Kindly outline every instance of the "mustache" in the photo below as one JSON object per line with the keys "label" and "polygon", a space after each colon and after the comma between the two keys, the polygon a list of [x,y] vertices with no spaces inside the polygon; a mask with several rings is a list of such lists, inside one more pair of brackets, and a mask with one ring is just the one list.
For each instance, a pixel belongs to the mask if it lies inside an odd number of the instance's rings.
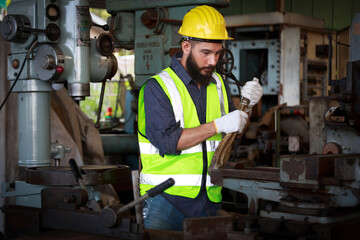
{"label": "mustache", "polygon": [[206,66],[199,69],[201,70],[215,70],[215,66],[209,65],[210,66]]}

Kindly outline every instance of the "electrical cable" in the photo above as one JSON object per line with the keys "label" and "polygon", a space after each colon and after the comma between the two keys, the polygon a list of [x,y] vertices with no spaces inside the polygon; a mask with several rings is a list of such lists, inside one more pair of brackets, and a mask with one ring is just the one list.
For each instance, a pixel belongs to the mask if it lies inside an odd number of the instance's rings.
{"label": "electrical cable", "polygon": [[15,80],[7,94],[5,98],[0,107],[0,112],[1,110],[5,104],[8,98],[13,90],[13,89],[15,86],[18,80],[20,75],[21,75],[23,69],[26,62],[27,58],[25,58],[21,67],[18,75],[17,75]]}
{"label": "electrical cable", "polygon": [[38,42],[37,39],[31,46],[28,51],[22,65],[18,74],[13,84],[7,94],[5,98],[1,104],[0,108],[0,112],[1,110],[5,104],[8,98],[12,92],[22,72],[26,62],[29,58],[30,52],[37,46]]}
{"label": "electrical cable", "polygon": [[348,47],[352,47],[348,44],[346,44],[333,39],[332,40],[332,41],[339,45],[345,46]]}

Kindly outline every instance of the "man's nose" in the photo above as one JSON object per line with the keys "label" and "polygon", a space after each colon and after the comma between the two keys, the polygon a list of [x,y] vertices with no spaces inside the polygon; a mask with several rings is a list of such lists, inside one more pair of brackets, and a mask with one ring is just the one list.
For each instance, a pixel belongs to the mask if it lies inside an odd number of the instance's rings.
{"label": "man's nose", "polygon": [[217,62],[217,57],[214,55],[213,55],[209,57],[208,61],[208,65],[215,66]]}

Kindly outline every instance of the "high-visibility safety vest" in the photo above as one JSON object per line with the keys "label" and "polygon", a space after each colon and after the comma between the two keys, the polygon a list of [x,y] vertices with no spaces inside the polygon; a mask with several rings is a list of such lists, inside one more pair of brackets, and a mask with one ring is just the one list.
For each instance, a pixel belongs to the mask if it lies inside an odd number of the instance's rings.
{"label": "high-visibility safety vest", "polygon": [[[145,135],[145,125],[144,92],[144,86],[139,92],[138,125],[138,136],[142,166],[142,170],[140,174],[140,185],[141,195],[143,195],[150,189],[171,177],[175,180],[175,184],[164,192],[173,195],[194,198],[199,194],[201,187],[203,175],[203,166],[206,162],[203,158],[203,154],[202,143],[182,151],[180,155],[169,155],[165,154],[163,157],[159,155],[159,150],[149,142]],[[199,126],[200,123],[195,105],[186,87],[182,81],[171,68],[167,68],[160,73],[151,78],[155,78],[170,100],[176,120],[176,122],[180,121],[181,128],[193,128]],[[211,83],[207,86],[206,113],[206,122],[210,122],[217,118],[221,117],[229,112],[227,95],[223,80],[219,74],[213,72],[213,77],[217,83]],[[207,158],[207,168],[210,166],[211,160],[217,147],[222,139],[222,134],[217,134],[206,140]],[[221,202],[221,187],[213,185],[210,180],[210,176],[206,172],[206,187],[208,198],[213,202]]]}

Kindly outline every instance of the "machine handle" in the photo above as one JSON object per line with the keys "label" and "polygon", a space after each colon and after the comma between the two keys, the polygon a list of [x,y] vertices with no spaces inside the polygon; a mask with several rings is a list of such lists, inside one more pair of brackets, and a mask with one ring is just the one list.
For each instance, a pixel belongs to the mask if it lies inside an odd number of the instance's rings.
{"label": "machine handle", "polygon": [[74,175],[74,178],[75,176],[77,182],[79,182],[79,179],[83,179],[83,178],[81,174],[80,169],[77,164],[75,160],[74,159],[70,159],[69,162],[70,167]]}
{"label": "machine handle", "polygon": [[148,193],[149,197],[153,197],[160,193],[164,191],[168,188],[174,185],[175,183],[174,179],[173,178],[169,178],[169,179],[165,181],[159,185],[153,188],[148,191],[147,190],[147,195]]}
{"label": "machine handle", "polygon": [[111,205],[106,207],[102,209],[100,215],[100,219],[103,225],[107,227],[112,227],[118,223],[121,218],[122,213],[126,211],[145,200],[149,197],[153,197],[160,193],[164,191],[175,184],[175,182],[173,178],[169,178],[169,179],[165,181],[159,185],[151,189],[145,194],[139,198],[132,201],[124,206],[116,207],[118,206]]}

